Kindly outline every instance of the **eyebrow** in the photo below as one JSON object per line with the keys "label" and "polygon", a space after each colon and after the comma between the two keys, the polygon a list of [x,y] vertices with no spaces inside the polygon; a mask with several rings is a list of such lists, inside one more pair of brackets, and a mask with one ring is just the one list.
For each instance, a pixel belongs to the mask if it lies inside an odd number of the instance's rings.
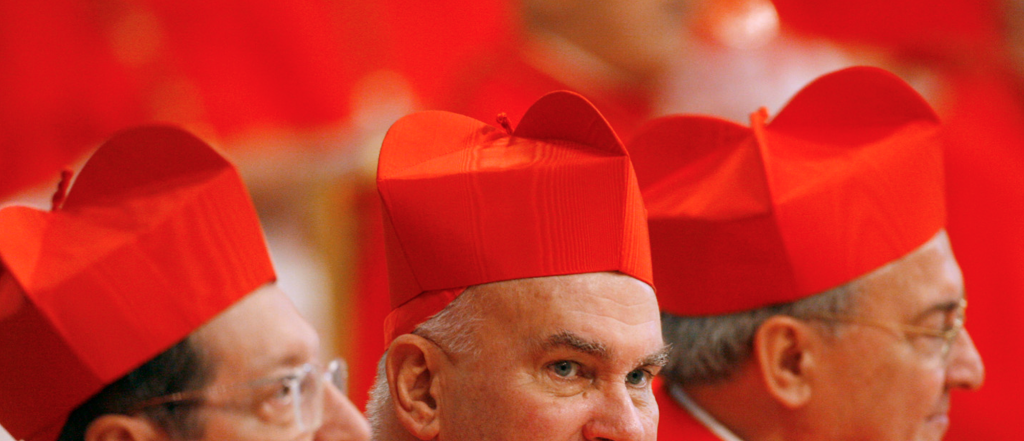
{"label": "eyebrow", "polygon": [[668,363],[671,349],[671,344],[666,344],[659,350],[643,358],[638,365],[639,367],[648,366],[664,367]]}
{"label": "eyebrow", "polygon": [[[569,331],[564,330],[548,337],[542,346],[546,349],[559,348],[566,348],[593,356],[605,360],[611,359],[611,351],[603,343],[587,339]],[[650,366],[654,366],[663,367],[668,363],[671,345],[664,345],[662,348],[644,357],[637,363],[637,367]]]}
{"label": "eyebrow", "polygon": [[935,304],[918,314],[914,317],[913,321],[920,321],[932,314],[939,312],[944,313],[948,313],[956,310],[959,306],[961,302],[966,300],[966,295],[962,295],[961,297],[955,300],[952,300]]}
{"label": "eyebrow", "polygon": [[544,349],[561,348],[565,348],[587,354],[604,360],[608,360],[612,357],[606,345],[600,342],[589,340],[569,331],[563,330],[548,337],[542,345]]}

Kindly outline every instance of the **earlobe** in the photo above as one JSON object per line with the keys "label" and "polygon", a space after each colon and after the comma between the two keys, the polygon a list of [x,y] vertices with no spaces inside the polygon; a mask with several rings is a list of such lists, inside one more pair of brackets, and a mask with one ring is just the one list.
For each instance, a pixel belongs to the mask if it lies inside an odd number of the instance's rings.
{"label": "earlobe", "polygon": [[437,369],[444,355],[433,343],[417,335],[406,334],[398,337],[393,341],[388,351],[386,362],[386,372],[397,419],[410,433],[422,440],[436,439],[440,430],[440,422],[437,395],[438,382]]}
{"label": "earlobe", "polygon": [[160,431],[151,423],[138,417],[114,414],[108,414],[96,418],[87,428],[84,439],[86,441],[150,441],[162,439]]}
{"label": "earlobe", "polygon": [[755,333],[753,345],[754,356],[758,362],[766,388],[770,395],[782,405],[790,409],[800,408],[809,402],[811,398],[816,359],[813,330],[806,324],[794,318],[780,315],[771,317],[764,322]]}

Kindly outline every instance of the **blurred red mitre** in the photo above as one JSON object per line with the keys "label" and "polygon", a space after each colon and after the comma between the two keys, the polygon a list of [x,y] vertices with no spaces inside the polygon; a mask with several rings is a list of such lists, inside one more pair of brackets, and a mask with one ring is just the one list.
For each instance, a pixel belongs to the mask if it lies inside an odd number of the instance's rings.
{"label": "blurred red mitre", "polygon": [[204,143],[186,132],[171,127],[147,127],[124,131],[100,147],[84,167],[62,206],[47,212],[17,205],[0,210],[0,381],[0,422],[17,440],[48,441],[56,439],[70,412],[103,388],[170,347],[241,298],[275,278],[256,213],[235,167]]}
{"label": "blurred red mitre", "polygon": [[402,118],[391,127],[382,145],[378,173],[378,189],[382,199],[392,312],[385,325],[386,341],[408,332],[441,310],[468,286],[515,279],[608,271],[617,271],[651,284],[650,252],[645,213],[636,178],[623,145],[600,113],[583,97],[570,92],[553,92],[543,97],[527,110],[513,134],[462,115],[438,111],[419,112]]}
{"label": "blurred red mitre", "polygon": [[877,68],[853,67],[823,76],[801,90],[769,124],[765,110],[752,115],[752,128],[706,116],[671,116],[652,121],[629,146],[648,211],[653,260],[662,310],[679,315],[695,316],[725,314],[795,301],[846,283],[912,251],[935,235],[945,224],[944,185],[938,118],[921,96],[896,76]]}

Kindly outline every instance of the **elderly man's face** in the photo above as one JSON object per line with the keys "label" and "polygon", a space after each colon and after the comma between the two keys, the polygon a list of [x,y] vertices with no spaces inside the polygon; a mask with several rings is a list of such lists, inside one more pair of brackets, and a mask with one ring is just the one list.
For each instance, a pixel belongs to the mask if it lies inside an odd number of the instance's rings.
{"label": "elderly man's face", "polygon": [[[369,438],[369,427],[364,417],[340,391],[328,384],[324,384],[322,399],[316,400],[318,411],[322,411],[321,426],[293,429],[293,398],[281,393],[280,382],[264,381],[288,375],[307,363],[323,363],[319,358],[319,341],[316,331],[301,318],[288,298],[274,285],[259,289],[195,332],[204,355],[212,365],[213,375],[207,390],[226,387],[225,398],[198,409],[203,429],[203,440],[300,440],[364,441]],[[288,429],[269,421],[283,422]]]}
{"label": "elderly man's face", "polygon": [[656,439],[658,411],[649,380],[660,371],[664,356],[657,302],[652,288],[634,278],[612,273],[589,274],[528,279],[477,286],[473,294],[484,306],[475,337],[477,353],[452,357],[439,373],[442,390],[437,403],[442,420],[440,440],[537,440],[560,441],[591,439],[647,441]]}
{"label": "elderly man's face", "polygon": [[[978,388],[983,381],[984,369],[979,355],[966,331],[960,333],[945,356],[941,353],[941,339],[881,327],[852,324],[843,326],[836,342],[828,347],[821,362],[826,367],[825,390],[815,391],[819,413],[830,417],[819,419],[820,423],[829,425],[830,439],[848,439],[916,441],[939,441],[947,429],[951,390],[958,388]],[[965,296],[962,277],[943,231],[920,249],[889,267],[866,277],[857,298],[859,316],[877,323],[897,323],[935,329],[947,328],[954,322],[957,303]]]}

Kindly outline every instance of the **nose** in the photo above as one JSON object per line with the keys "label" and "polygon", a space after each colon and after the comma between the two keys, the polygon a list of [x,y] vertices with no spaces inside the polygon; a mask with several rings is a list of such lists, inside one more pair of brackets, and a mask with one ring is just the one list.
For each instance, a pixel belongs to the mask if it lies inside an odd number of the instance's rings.
{"label": "nose", "polygon": [[368,441],[370,437],[370,427],[368,421],[349,399],[342,394],[334,385],[327,385],[324,390],[324,410],[322,427],[315,433],[314,441]]}
{"label": "nose", "polygon": [[618,384],[599,395],[595,394],[599,399],[593,403],[591,417],[583,429],[584,439],[591,441],[653,441],[656,437],[656,430],[658,411],[657,406],[653,399],[639,401],[634,399],[624,384]]}
{"label": "nose", "polygon": [[946,373],[947,389],[957,388],[974,390],[980,388],[984,381],[985,371],[981,357],[968,332],[964,330],[958,337],[951,349],[952,353]]}

